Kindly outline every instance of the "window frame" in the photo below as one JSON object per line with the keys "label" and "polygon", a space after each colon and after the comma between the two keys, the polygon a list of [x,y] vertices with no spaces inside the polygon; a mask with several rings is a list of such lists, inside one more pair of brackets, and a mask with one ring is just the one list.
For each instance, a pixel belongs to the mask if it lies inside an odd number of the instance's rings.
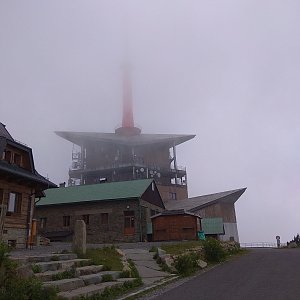
{"label": "window frame", "polygon": [[107,213],[101,213],[100,216],[100,224],[103,225],[108,225],[109,223],[109,214]]}
{"label": "window frame", "polygon": [[[17,192],[12,192],[12,190],[9,194],[8,200],[7,211],[10,214],[21,214],[22,212],[22,194]],[[15,195],[14,199],[13,197],[12,199],[12,195]],[[13,202],[12,204],[10,203]]]}
{"label": "window frame", "polygon": [[83,216],[82,214],[82,219],[85,223],[87,225],[91,224],[90,223],[90,214],[84,214]]}
{"label": "window frame", "polygon": [[64,215],[63,218],[63,227],[70,227],[71,220],[71,216],[69,215]]}

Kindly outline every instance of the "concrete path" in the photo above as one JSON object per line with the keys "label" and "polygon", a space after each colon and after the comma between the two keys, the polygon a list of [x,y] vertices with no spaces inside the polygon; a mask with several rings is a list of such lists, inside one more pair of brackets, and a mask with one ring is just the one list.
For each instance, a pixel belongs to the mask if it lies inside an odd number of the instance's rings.
{"label": "concrete path", "polygon": [[143,281],[146,286],[150,285],[165,278],[170,276],[170,274],[165,272],[161,271],[159,266],[153,258],[154,253],[144,249],[122,249],[123,253],[126,255],[127,259],[131,259],[134,263]]}

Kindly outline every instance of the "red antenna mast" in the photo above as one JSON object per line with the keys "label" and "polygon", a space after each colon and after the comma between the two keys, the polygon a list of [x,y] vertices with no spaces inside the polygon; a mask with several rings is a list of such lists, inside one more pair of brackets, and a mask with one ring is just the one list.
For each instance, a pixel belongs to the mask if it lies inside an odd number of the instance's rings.
{"label": "red antenna mast", "polygon": [[133,108],[132,91],[132,86],[130,73],[129,66],[125,65],[123,69],[123,108],[122,127],[115,129],[115,133],[122,135],[129,136],[138,135],[141,133],[141,129],[137,127],[134,126]]}

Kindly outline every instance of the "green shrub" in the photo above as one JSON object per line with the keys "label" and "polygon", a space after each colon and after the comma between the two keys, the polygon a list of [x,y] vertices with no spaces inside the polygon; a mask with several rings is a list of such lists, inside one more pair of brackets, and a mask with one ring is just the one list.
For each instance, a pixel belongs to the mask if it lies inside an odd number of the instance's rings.
{"label": "green shrub", "polygon": [[194,273],[198,268],[197,260],[199,259],[199,255],[195,253],[188,253],[190,254],[185,254],[178,256],[175,260],[174,265],[179,275],[180,274],[182,276],[188,276]]}
{"label": "green shrub", "polygon": [[128,261],[131,271],[131,277],[134,278],[140,278],[140,275],[136,267],[131,259],[128,260]]}
{"label": "green shrub", "polygon": [[105,274],[101,276],[103,277],[102,278],[101,282],[109,282],[114,281],[114,280],[111,274]]}
{"label": "green shrub", "polygon": [[71,268],[71,269],[52,275],[52,280],[55,281],[64,279],[75,278],[76,272],[76,268]]}
{"label": "green shrub", "polygon": [[233,255],[243,252],[242,251],[240,247],[240,244],[239,243],[235,243],[234,245],[227,250],[228,254]]}
{"label": "green shrub", "polygon": [[131,274],[129,270],[125,270],[127,271],[123,270],[120,274],[120,278],[130,278],[131,276]]}
{"label": "green shrub", "polygon": [[10,300],[12,299],[17,300],[52,300],[57,299],[56,292],[55,288],[44,289],[41,282],[37,278],[23,279],[15,278],[8,283],[5,287],[1,287],[0,292],[0,300]]}
{"label": "green shrub", "polygon": [[57,299],[56,293],[56,289],[49,289],[45,290],[42,286],[42,283],[38,279],[33,277],[28,279],[22,278],[19,277],[16,271],[17,263],[10,259],[8,255],[10,248],[6,245],[0,241],[0,299],[3,300],[52,300]]}
{"label": "green shrub", "polygon": [[115,299],[121,296],[122,296],[131,290],[140,286],[143,284],[141,279],[139,278],[138,278],[133,281],[126,281],[121,285],[110,287],[106,287],[102,293],[86,297],[82,297],[81,299],[84,300],[110,300]]}
{"label": "green shrub", "polygon": [[148,251],[151,252],[157,252],[158,250],[159,249],[155,246],[152,246],[150,250]]}
{"label": "green shrub", "polygon": [[32,267],[33,274],[34,273],[41,273],[42,271],[42,269],[40,265],[33,264]]}
{"label": "green shrub", "polygon": [[59,261],[60,259],[58,255],[54,255],[51,257],[51,261]]}
{"label": "green shrub", "polygon": [[226,257],[226,253],[221,244],[218,240],[211,238],[209,238],[205,241],[204,241],[203,245],[205,253],[205,257],[207,261],[212,262],[219,262],[223,261]]}

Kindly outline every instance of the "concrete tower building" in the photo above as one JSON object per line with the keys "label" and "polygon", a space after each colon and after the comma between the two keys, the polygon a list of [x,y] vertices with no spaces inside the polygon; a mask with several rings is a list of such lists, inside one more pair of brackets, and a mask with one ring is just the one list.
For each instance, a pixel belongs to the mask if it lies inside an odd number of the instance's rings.
{"label": "concrete tower building", "polygon": [[69,171],[69,185],[83,184],[90,184],[104,182],[113,182],[151,178],[155,179],[157,185],[163,200],[178,199],[188,199],[187,180],[186,168],[178,166],[177,162],[176,147],[180,144],[185,142],[195,137],[195,135],[157,134],[142,134],[140,128],[136,127],[134,123],[132,101],[132,88],[130,74],[128,68],[125,68],[123,75],[123,115],[122,126],[116,129],[114,133],[88,132],[72,132],[60,131],[55,133],[74,144],[72,156],[72,165]]}

